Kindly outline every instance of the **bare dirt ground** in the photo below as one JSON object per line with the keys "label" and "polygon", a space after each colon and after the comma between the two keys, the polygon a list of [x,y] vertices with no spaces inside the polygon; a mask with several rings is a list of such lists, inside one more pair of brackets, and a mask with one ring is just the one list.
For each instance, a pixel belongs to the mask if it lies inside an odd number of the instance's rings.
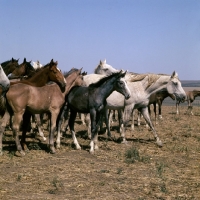
{"label": "bare dirt ground", "polygon": [[[99,145],[100,149],[93,155],[89,154],[89,141],[86,134],[86,127],[80,124],[79,117],[77,119],[75,128],[77,132],[77,138],[83,150],[75,150],[69,131],[62,140],[61,148],[57,153],[53,155],[49,153],[46,143],[41,141],[29,133],[27,143],[30,150],[25,157],[16,157],[14,154],[16,148],[12,136],[12,132],[7,130],[3,138],[4,155],[0,157],[0,200],[29,199],[33,200],[56,199],[76,199],[91,199],[120,200],[124,199],[145,200],[157,199],[164,200],[177,200],[200,199],[200,107],[193,107],[194,116],[184,114],[187,107],[183,106],[180,107],[181,114],[178,117],[175,113],[175,106],[163,106],[163,118],[156,127],[159,135],[164,144],[162,148],[156,147],[152,133],[143,125],[135,127],[135,131],[131,133],[130,126],[127,133],[128,145],[120,144],[120,137],[117,131],[117,123],[114,123],[112,129],[112,135],[116,138],[112,141],[107,139],[105,134],[99,136]],[[48,135],[47,130],[44,134]]]}

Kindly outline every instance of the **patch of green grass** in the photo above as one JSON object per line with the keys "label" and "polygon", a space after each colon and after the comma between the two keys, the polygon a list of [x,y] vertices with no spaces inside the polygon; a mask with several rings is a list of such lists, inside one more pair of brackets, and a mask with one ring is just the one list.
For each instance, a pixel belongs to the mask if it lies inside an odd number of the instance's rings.
{"label": "patch of green grass", "polygon": [[158,176],[161,177],[162,177],[164,170],[165,172],[165,167],[166,167],[165,163],[161,162],[156,162],[156,167]]}
{"label": "patch of green grass", "polygon": [[150,158],[149,156],[140,156],[139,151],[134,147],[132,147],[126,151],[125,154],[125,162],[129,164],[134,163],[137,161],[146,163],[149,162]]}

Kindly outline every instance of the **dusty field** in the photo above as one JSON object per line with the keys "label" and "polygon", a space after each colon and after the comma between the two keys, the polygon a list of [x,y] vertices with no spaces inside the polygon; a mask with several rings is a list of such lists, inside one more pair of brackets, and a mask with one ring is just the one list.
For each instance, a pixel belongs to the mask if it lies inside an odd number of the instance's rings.
{"label": "dusty field", "polygon": [[11,132],[8,130],[3,138],[4,148],[4,154],[0,159],[0,200],[27,199],[41,200],[48,199],[58,199],[62,200],[67,199],[96,199],[117,200],[128,199],[141,200],[145,199],[149,200],[153,199],[168,200],[172,199],[177,200],[200,199],[200,107],[194,107],[194,116],[185,115],[186,107],[181,105],[181,115],[175,115],[175,106],[163,106],[163,118],[156,127],[158,133],[164,144],[162,148],[157,147],[154,142],[152,134],[144,125],[135,127],[134,133],[131,133],[130,126],[127,135],[128,141],[128,145],[121,144],[117,130],[117,123],[113,124],[112,134],[116,137],[114,141],[107,140],[105,135],[99,135],[99,141],[100,150],[93,155],[89,155],[89,141],[86,136],[86,127],[80,125],[80,121],[77,117],[76,131],[79,142],[82,147],[80,151],[74,149],[69,131],[62,141],[62,148],[54,155],[49,153],[45,143],[41,142],[32,135],[28,134],[28,144],[30,151],[22,158],[14,156],[15,146]]}

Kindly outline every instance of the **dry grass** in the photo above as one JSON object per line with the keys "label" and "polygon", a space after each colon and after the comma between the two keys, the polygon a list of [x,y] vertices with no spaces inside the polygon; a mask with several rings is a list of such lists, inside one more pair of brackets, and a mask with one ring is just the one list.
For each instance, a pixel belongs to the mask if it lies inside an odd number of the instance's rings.
{"label": "dry grass", "polygon": [[[62,142],[62,147],[55,155],[49,154],[46,144],[42,143],[31,135],[28,135],[28,143],[30,150],[23,158],[14,156],[15,144],[10,131],[7,131],[3,139],[4,147],[4,154],[0,159],[0,199],[4,200],[25,199],[38,199],[42,200],[47,199],[105,199],[109,200],[124,199],[148,200],[155,199],[177,200],[200,199],[200,107],[194,107],[194,116],[183,115],[186,110],[185,106],[181,106],[181,115],[175,115],[175,106],[163,106],[163,118],[156,127],[157,132],[165,145],[161,148],[157,147],[154,142],[152,133],[144,126],[136,127],[134,133],[129,130],[127,134],[128,141],[128,145],[120,144],[117,129],[117,122],[112,129],[112,133],[116,140],[112,141],[106,139],[105,135],[99,135],[99,142],[100,150],[93,155],[89,155],[89,141],[85,135],[86,128],[78,123],[76,125],[77,137],[82,148],[82,151],[75,150],[69,132]],[[76,122],[80,122],[78,118]]]}

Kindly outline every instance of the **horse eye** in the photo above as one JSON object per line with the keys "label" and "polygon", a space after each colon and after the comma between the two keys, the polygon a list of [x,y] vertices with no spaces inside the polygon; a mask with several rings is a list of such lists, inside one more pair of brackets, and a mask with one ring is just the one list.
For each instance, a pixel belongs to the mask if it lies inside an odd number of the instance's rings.
{"label": "horse eye", "polygon": [[174,82],[174,85],[178,85],[178,83],[176,82]]}

